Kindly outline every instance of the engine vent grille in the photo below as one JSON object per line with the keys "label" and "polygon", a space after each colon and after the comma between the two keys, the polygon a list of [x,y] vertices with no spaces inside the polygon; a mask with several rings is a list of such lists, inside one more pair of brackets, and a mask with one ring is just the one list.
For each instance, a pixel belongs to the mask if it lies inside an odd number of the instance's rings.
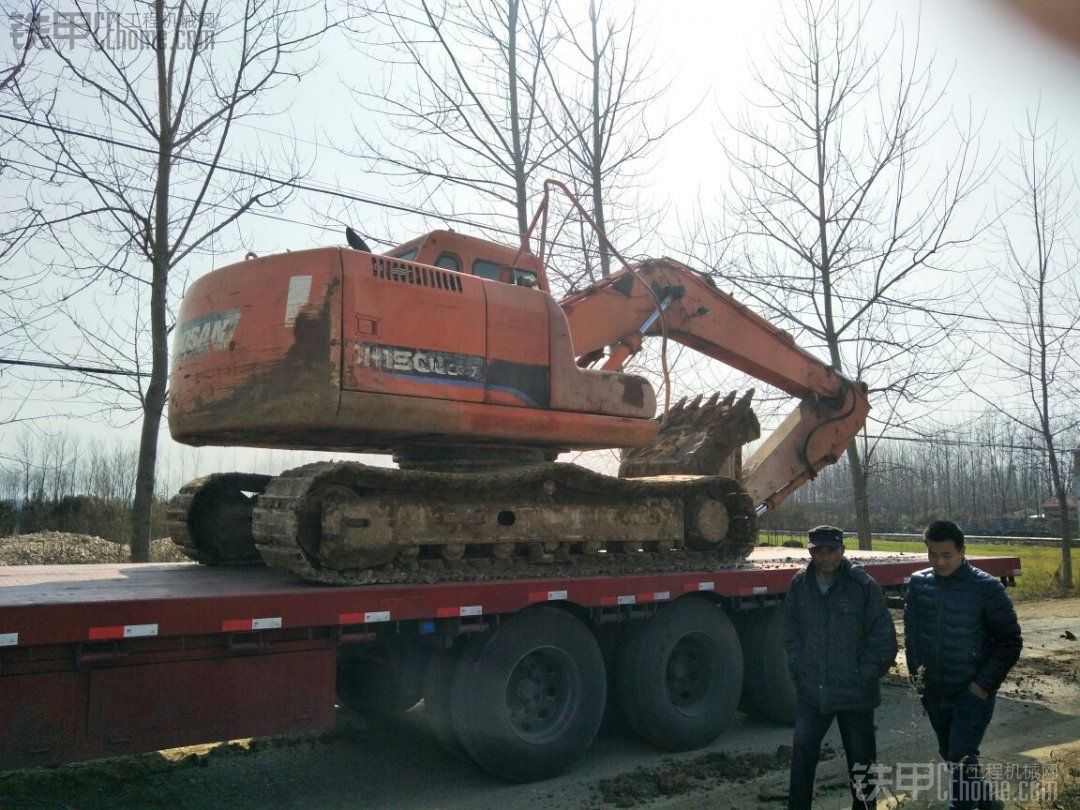
{"label": "engine vent grille", "polygon": [[462,282],[459,274],[422,265],[377,257],[372,257],[372,269],[374,278],[427,287],[450,292],[462,293]]}

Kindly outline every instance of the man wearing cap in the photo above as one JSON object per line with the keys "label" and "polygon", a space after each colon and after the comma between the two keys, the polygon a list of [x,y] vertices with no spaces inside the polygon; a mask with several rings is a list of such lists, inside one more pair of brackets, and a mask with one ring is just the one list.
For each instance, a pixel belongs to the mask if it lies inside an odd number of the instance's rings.
{"label": "man wearing cap", "polygon": [[1022,635],[1014,607],[1000,580],[965,561],[965,535],[953,521],[937,520],[929,524],[923,535],[931,567],[913,575],[909,581],[904,616],[906,657],[909,672],[919,689],[923,704],[936,735],[941,756],[951,765],[950,807],[955,809],[1003,807],[981,776],[978,758],[980,744],[993,714],[996,692],[1022,652]]}
{"label": "man wearing cap", "polygon": [[879,680],[894,662],[898,649],[895,631],[882,589],[861,567],[853,565],[844,555],[843,531],[833,526],[817,526],[808,533],[811,562],[793,578],[787,593],[784,642],[789,670],[796,688],[798,707],[792,746],[788,810],[808,810],[812,807],[814,779],[822,740],[836,718],[844,748],[851,782],[852,808],[873,808],[875,788],[869,776],[877,756],[873,712],[880,703]]}

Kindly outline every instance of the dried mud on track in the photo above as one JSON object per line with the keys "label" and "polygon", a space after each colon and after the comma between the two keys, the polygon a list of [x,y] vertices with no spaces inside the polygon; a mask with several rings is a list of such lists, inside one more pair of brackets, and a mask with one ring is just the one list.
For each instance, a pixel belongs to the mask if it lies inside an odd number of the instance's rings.
{"label": "dried mud on track", "polygon": [[[421,705],[399,723],[375,722],[340,709],[336,728],[323,734],[181,750],[41,771],[12,772],[0,782],[0,804],[5,808],[265,808],[444,808],[448,810],[496,806],[509,810],[634,806],[646,808],[781,808],[785,800],[790,729],[739,715],[734,726],[706,750],[673,756],[660,753],[616,727],[606,728],[572,773],[532,785],[507,785],[445,752],[425,732]],[[1080,642],[1061,637],[1067,630],[1080,637],[1080,599],[1018,603],[1025,641],[1024,656],[999,695],[995,717],[983,749],[983,761],[1021,765],[1062,760],[1080,776]],[[880,759],[883,763],[937,761],[931,730],[901,672],[890,677],[877,718]],[[819,767],[817,808],[849,807],[844,785],[842,748],[835,727],[826,741],[828,759]],[[908,801],[902,807],[945,807],[942,802]],[[1079,808],[1078,791],[1057,806]]]}

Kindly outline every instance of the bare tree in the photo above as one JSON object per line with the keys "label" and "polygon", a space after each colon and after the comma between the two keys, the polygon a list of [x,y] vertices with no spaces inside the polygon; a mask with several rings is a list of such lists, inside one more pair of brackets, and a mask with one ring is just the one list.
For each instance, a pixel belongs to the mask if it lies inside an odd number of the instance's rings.
{"label": "bare tree", "polygon": [[[869,45],[866,10],[845,0],[806,0],[788,9],[767,72],[754,69],[761,99],[732,124],[735,142],[725,148],[732,168],[732,212],[741,223],[746,270],[724,268],[724,280],[738,285],[769,312],[824,348],[836,370],[869,383],[877,432],[911,418],[911,405],[939,392],[940,385],[955,374],[955,365],[934,350],[955,323],[941,305],[951,297],[949,273],[957,271],[958,249],[971,239],[977,228],[962,229],[956,218],[964,202],[987,178],[979,167],[971,128],[958,132],[958,144],[934,178],[923,163],[930,144],[941,155],[943,128],[937,121],[942,98],[931,61],[922,59],[917,45],[906,53],[896,34],[877,49]],[[870,548],[868,481],[876,442],[866,430],[847,450],[860,548]],[[932,282],[920,280],[925,272],[936,274]]]}
{"label": "bare tree", "polygon": [[356,91],[362,105],[389,122],[387,136],[377,140],[359,132],[359,138],[371,156],[371,170],[395,180],[419,200],[445,206],[449,221],[472,212],[462,211],[463,199],[481,207],[480,214],[513,217],[513,233],[521,237],[528,227],[530,197],[536,192],[537,173],[558,146],[543,123],[537,89],[541,66],[536,49],[546,46],[549,15],[548,0],[498,0],[404,0],[385,3],[375,15],[388,34],[384,52],[385,86]]}
{"label": "bare tree", "polygon": [[[654,198],[642,206],[636,193],[642,185],[650,156],[662,139],[690,113],[672,123],[657,114],[669,85],[656,82],[653,56],[639,26],[636,8],[620,6],[617,12],[597,0],[590,0],[585,21],[577,20],[562,3],[555,6],[556,31],[551,48],[533,44],[543,63],[547,86],[543,95],[552,109],[540,108],[559,148],[550,165],[554,172],[564,177],[580,197],[600,230],[623,250],[632,249],[619,239],[624,232],[634,242],[651,231],[659,215]],[[587,284],[611,273],[611,255],[607,244],[586,228],[580,228],[576,241],[581,245]],[[600,265],[596,273],[587,258],[597,254]]]}
{"label": "bare tree", "polygon": [[4,9],[3,17],[11,21],[10,31],[16,51],[15,59],[11,64],[0,68],[0,95],[17,92],[19,75],[24,72],[32,56],[35,40],[38,35],[41,16],[41,4],[39,0],[34,0],[24,12],[12,13]]}
{"label": "bare tree", "polygon": [[[25,207],[47,231],[52,270],[63,273],[68,285],[56,294],[82,332],[82,350],[132,372],[122,390],[136,399],[142,430],[134,489],[131,557],[135,562],[148,559],[159,428],[167,394],[168,338],[175,315],[171,308],[191,260],[215,246],[248,210],[280,206],[299,171],[279,157],[280,179],[267,178],[272,159],[239,140],[234,129],[244,117],[274,113],[268,103],[276,89],[308,67],[293,60],[309,51],[333,22],[320,4],[274,0],[247,0],[242,4],[157,0],[89,6],[74,0],[57,6],[42,4],[53,24],[39,37],[48,49],[49,66],[59,77],[50,106],[25,109],[26,121],[43,134],[25,145],[23,161],[38,168]],[[101,291],[124,304],[90,312],[72,307],[79,295]]]}
{"label": "bare tree", "polygon": [[1025,131],[1020,136],[1007,186],[1016,190],[999,228],[1009,288],[1000,301],[994,301],[986,310],[999,324],[998,337],[985,351],[1002,364],[1007,384],[1023,386],[1023,403],[1004,398],[999,390],[992,396],[980,394],[989,406],[1041,439],[1053,494],[1059,504],[1061,521],[1061,590],[1067,594],[1072,588],[1071,546],[1072,534],[1067,481],[1060,457],[1063,436],[1074,433],[1079,423],[1074,403],[1078,400],[1080,373],[1080,251],[1075,223],[1080,212],[1080,192],[1063,144],[1058,141],[1055,126],[1042,127],[1039,112],[1029,113]]}
{"label": "bare tree", "polygon": [[[33,61],[36,46],[40,45],[41,2],[36,0],[16,11],[3,7],[2,18],[11,25],[9,29],[15,51],[13,61],[0,67],[0,172],[8,188],[20,174],[20,168],[10,162],[10,153],[24,127],[13,119],[13,114],[36,103],[24,92],[22,78]],[[0,231],[0,283],[5,293],[0,299],[0,353],[6,361],[17,355],[24,334],[33,328],[33,318],[27,314],[26,302],[31,296],[28,283],[5,271],[2,265],[22,246],[33,229],[16,224],[11,227],[6,216],[0,219],[5,225]],[[26,405],[32,391],[32,385],[27,385],[14,373],[12,363],[0,361],[0,383],[8,394],[0,419],[0,424],[10,424],[28,419]],[[9,190],[0,197],[0,206],[7,208],[10,204]],[[21,396],[14,396],[21,389]]]}

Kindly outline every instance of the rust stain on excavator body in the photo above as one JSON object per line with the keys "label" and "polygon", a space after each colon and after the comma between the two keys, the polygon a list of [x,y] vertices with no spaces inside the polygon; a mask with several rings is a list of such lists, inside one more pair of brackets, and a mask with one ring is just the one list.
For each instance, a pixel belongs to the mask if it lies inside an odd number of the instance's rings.
{"label": "rust stain on excavator body", "polygon": [[169,419],[174,438],[194,444],[248,444],[279,447],[310,446],[310,433],[333,426],[340,395],[340,311],[341,270],[338,249],[325,249],[280,255],[229,266],[199,279],[188,292],[179,320],[181,324],[214,316],[209,310],[225,301],[240,313],[231,344],[223,349],[212,348],[199,356],[175,356]]}

